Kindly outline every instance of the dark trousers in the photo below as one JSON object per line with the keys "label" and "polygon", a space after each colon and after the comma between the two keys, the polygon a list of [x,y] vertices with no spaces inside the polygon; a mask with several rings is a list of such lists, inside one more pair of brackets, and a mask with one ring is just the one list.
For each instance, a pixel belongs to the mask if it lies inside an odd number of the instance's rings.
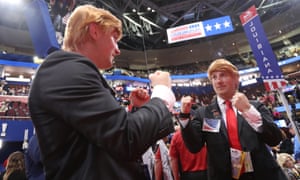
{"label": "dark trousers", "polygon": [[254,173],[244,173],[240,176],[239,180],[255,180],[253,174]]}
{"label": "dark trousers", "polygon": [[205,171],[207,170],[203,171],[187,172],[182,172],[180,176],[180,180],[207,180],[207,171]]}

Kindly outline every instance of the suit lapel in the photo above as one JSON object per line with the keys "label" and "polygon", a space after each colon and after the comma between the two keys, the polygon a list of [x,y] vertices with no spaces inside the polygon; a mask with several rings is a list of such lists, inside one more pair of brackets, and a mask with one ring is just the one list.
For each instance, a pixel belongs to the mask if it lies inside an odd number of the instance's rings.
{"label": "suit lapel", "polygon": [[218,105],[217,100],[216,98],[214,99],[210,105],[209,107],[208,105],[208,110],[206,115],[209,117],[211,117],[211,116],[215,119],[219,119],[221,120],[220,133],[224,135],[227,140],[228,140],[227,128],[226,128],[224,120],[222,116],[222,114]]}

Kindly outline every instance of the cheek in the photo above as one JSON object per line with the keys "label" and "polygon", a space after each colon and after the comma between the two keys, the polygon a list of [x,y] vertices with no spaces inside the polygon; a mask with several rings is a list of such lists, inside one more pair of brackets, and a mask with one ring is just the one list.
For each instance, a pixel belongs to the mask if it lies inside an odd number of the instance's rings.
{"label": "cheek", "polygon": [[228,77],[228,79],[227,77],[225,83],[228,84],[233,85],[231,86],[236,86],[238,83],[237,79],[232,77]]}
{"label": "cheek", "polygon": [[236,87],[236,82],[232,80],[231,81],[227,81],[226,83],[228,86],[229,87],[233,89],[237,88]]}

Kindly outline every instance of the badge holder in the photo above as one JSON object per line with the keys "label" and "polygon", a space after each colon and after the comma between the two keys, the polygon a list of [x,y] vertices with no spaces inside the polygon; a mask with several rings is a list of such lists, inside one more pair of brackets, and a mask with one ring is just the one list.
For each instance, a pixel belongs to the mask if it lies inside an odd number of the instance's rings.
{"label": "badge holder", "polygon": [[242,168],[244,168],[243,171],[244,172],[253,172],[253,167],[251,159],[250,152],[246,152],[238,150],[239,149],[230,148],[231,157],[232,171],[232,178],[237,179],[239,179],[241,174]]}
{"label": "badge holder", "polygon": [[230,149],[231,156],[232,172],[232,178],[237,179],[239,179],[243,165],[245,156],[244,152],[237,149],[231,148]]}

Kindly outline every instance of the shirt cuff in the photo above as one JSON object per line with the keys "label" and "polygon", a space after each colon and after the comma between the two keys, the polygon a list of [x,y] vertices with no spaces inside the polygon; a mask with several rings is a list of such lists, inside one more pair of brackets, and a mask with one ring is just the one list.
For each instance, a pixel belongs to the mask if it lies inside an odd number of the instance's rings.
{"label": "shirt cuff", "polygon": [[168,87],[164,85],[158,85],[154,86],[154,87],[152,91],[151,98],[157,97],[163,99],[161,100],[165,101],[166,105],[171,113],[172,111],[173,113],[173,108],[175,101],[176,101],[175,96],[172,90]]}
{"label": "shirt cuff", "polygon": [[263,123],[260,112],[252,105],[251,106],[249,110],[242,113],[242,115],[253,129],[257,132],[262,132],[262,127]]}

